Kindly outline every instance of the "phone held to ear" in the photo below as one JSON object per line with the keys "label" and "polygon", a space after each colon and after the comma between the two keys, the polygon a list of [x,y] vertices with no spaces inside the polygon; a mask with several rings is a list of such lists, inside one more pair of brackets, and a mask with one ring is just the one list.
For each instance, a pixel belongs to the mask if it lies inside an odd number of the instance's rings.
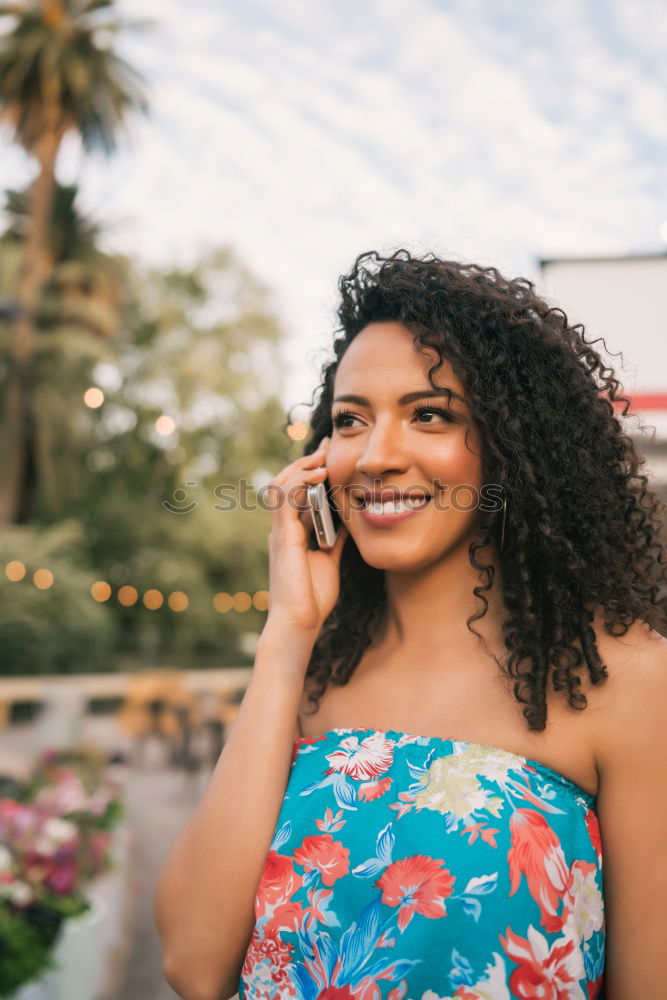
{"label": "phone held to ear", "polygon": [[331,549],[336,541],[337,531],[333,524],[332,509],[326,494],[325,484],[321,482],[314,485],[310,485],[307,490],[307,495],[318,544],[321,549]]}

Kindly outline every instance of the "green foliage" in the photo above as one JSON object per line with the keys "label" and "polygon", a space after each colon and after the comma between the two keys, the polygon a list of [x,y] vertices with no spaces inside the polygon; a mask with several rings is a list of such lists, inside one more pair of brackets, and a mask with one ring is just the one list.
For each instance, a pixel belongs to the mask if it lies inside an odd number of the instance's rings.
{"label": "green foliage", "polygon": [[10,998],[21,986],[40,978],[47,971],[56,966],[51,952],[51,940],[44,930],[44,922],[40,920],[35,908],[26,909],[23,914],[15,910],[0,900],[0,998]]}
{"label": "green foliage", "polygon": [[[28,579],[13,584],[0,576],[0,635],[5,673],[98,670],[119,662],[119,653],[148,663],[245,663],[242,634],[261,630],[264,612],[218,614],[211,604],[215,592],[253,591],[267,588],[266,538],[271,518],[257,504],[257,492],[290,458],[280,394],[282,383],[281,332],[270,292],[228,246],[209,251],[193,266],[143,270],[131,259],[104,254],[97,245],[101,229],[78,210],[76,187],[55,184],[40,252],[51,267],[34,318],[34,347],[25,388],[27,417],[24,426],[27,483],[20,507],[21,525],[0,540],[0,558],[48,568],[55,574],[54,586],[40,592]],[[0,42],[0,109],[19,143],[51,171],[44,149],[55,149],[67,130],[79,130],[85,149],[113,150],[120,123],[131,108],[147,111],[139,76],[102,38],[126,26],[145,26],[147,22],[118,21],[112,0],[57,0],[49,5],[4,5],[14,24]],[[9,324],[18,293],[25,235],[38,214],[26,191],[9,191],[6,198],[7,230],[0,238],[0,398],[14,356]],[[177,613],[166,604],[150,612],[140,599],[147,589],[186,592],[188,609]],[[112,598],[101,606],[89,594],[93,580],[105,580],[112,586]],[[126,608],[117,601],[117,589],[126,583],[136,588],[140,600]],[[92,385],[102,388],[106,397],[98,409],[85,405],[84,394]],[[176,429],[166,435],[158,433],[155,421],[167,415]],[[218,490],[224,486],[233,498],[231,509],[221,510]],[[16,440],[0,425],[0,451]],[[245,483],[246,510],[241,506],[241,482]]]}
{"label": "green foliage", "polygon": [[[28,150],[33,150],[48,127],[77,128],[86,151],[101,149],[107,154],[116,147],[115,132],[129,109],[137,109],[145,113],[148,107],[143,91],[144,78],[106,43],[103,35],[129,27],[133,28],[150,26],[151,22],[129,22],[108,16],[103,22],[94,16],[99,3],[81,3],[76,0],[61,0],[47,5],[27,3],[22,7],[17,4],[3,5],[2,12],[15,17],[14,25],[0,40],[0,105],[14,128],[16,140]],[[58,109],[57,124],[47,120],[44,109],[48,98]],[[113,3],[105,3],[108,13],[113,13]]]}
{"label": "green foliage", "polygon": [[[97,242],[101,233],[101,227],[87,215],[82,213],[76,204],[79,190],[76,184],[64,185],[55,181],[53,194],[50,223],[47,234],[49,251],[55,263],[65,261],[80,261],[99,256],[104,257],[97,249]],[[21,244],[27,233],[30,222],[30,186],[21,190],[7,189],[5,193],[6,197],[5,212],[9,219],[9,225],[5,234],[5,239]]]}
{"label": "green foliage", "polygon": [[[86,672],[110,668],[114,637],[114,621],[108,608],[95,602],[90,595],[90,587],[96,578],[85,565],[85,540],[82,526],[72,519],[46,528],[35,526],[17,526],[0,535],[0,562],[3,566],[13,559],[24,563],[28,571],[23,580],[11,582],[3,574],[0,578],[0,647],[2,651],[3,675]],[[53,585],[41,591],[32,583],[32,574],[38,568],[48,568],[54,575]]]}
{"label": "green foliage", "polygon": [[[278,396],[282,384],[281,331],[273,317],[270,294],[227,247],[209,253],[191,269],[142,270],[127,259],[114,261],[122,286],[118,324],[123,336],[99,337],[71,316],[39,328],[30,406],[33,419],[36,492],[33,523],[6,534],[0,545],[2,559],[20,559],[32,570],[41,564],[56,573],[55,586],[40,592],[29,582],[0,582],[0,639],[5,645],[7,670],[16,673],[107,669],[118,652],[145,663],[171,662],[183,665],[248,663],[241,644],[243,634],[260,632],[266,613],[257,611],[218,613],[211,604],[215,592],[253,591],[267,587],[266,541],[271,518],[261,507],[257,491],[288,460],[284,410]],[[44,552],[43,543],[64,520],[78,542]],[[0,278],[13,275],[14,244],[0,241]],[[109,604],[98,605],[89,594],[92,582],[102,579],[114,589]],[[106,399],[98,410],[84,406],[83,392],[96,383],[104,389]],[[114,595],[124,583],[135,587],[141,597],[132,607],[123,607]],[[190,604],[185,612],[173,612],[165,600],[173,590],[185,591]],[[140,599],[147,589],[157,589],[166,597],[162,607],[149,612]],[[174,418],[176,430],[165,437],[156,433],[155,420],[165,413]],[[232,500],[232,509],[221,510],[221,486]],[[63,295],[51,282],[46,297]]]}

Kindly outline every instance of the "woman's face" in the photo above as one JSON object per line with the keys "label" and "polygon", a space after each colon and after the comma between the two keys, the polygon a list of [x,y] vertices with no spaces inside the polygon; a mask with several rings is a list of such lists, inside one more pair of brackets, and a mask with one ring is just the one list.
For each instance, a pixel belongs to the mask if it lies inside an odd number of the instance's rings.
{"label": "woman's face", "polygon": [[[426,373],[437,359],[435,351],[422,352],[412,343],[412,334],[398,321],[369,323],[353,340],[339,364],[334,383],[332,414],[333,430],[327,456],[328,481],[336,504],[365,562],[378,569],[408,571],[421,569],[470,539],[476,528],[482,481],[481,443],[462,385],[447,360],[433,375],[438,387],[447,387],[460,396],[434,395]],[[431,496],[425,505],[393,520],[386,513],[370,515],[362,510],[361,498],[380,490]],[[417,507],[416,499],[407,503]]]}

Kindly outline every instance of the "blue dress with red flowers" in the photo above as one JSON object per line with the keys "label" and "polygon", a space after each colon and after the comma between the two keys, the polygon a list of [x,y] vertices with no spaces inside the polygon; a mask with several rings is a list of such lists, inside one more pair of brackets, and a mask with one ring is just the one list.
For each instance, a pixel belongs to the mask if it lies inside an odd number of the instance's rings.
{"label": "blue dress with red flowers", "polygon": [[459,740],[357,728],[338,729],[314,739],[297,739],[284,799],[256,895],[255,924],[239,982],[239,1000],[508,1000],[539,997],[546,1000],[603,1000],[605,937],[601,840],[594,797],[569,779],[541,763],[502,749]]}

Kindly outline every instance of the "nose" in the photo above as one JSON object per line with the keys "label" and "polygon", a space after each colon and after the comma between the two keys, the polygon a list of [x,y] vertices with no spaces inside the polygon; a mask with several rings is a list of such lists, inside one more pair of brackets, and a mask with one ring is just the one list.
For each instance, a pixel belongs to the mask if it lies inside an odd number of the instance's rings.
{"label": "nose", "polygon": [[400,473],[410,466],[409,461],[400,448],[400,436],[388,425],[383,426],[378,422],[368,436],[365,447],[355,465],[355,471],[371,478],[380,478],[390,474]]}

